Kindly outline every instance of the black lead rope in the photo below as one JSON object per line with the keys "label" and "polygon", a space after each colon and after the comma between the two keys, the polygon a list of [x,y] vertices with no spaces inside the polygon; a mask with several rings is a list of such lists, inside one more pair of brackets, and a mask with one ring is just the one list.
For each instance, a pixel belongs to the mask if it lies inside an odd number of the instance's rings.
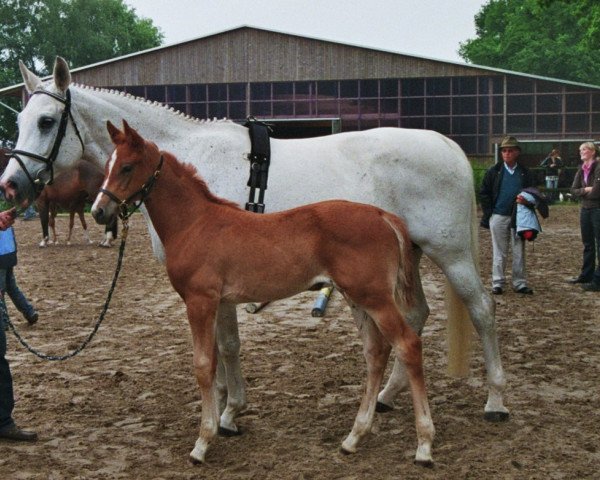
{"label": "black lead rope", "polygon": [[83,342],[74,350],[64,355],[50,355],[42,353],[30,346],[28,342],[21,336],[10,319],[7,312],[5,302],[0,302],[0,314],[5,320],[19,342],[30,352],[40,358],[51,361],[62,361],[73,357],[81,352],[91,341],[97,332],[107,312],[116,284],[121,268],[124,251],[129,227],[127,219],[123,219],[123,227],[116,269],[113,278],[106,300],[100,315],[91,332]]}

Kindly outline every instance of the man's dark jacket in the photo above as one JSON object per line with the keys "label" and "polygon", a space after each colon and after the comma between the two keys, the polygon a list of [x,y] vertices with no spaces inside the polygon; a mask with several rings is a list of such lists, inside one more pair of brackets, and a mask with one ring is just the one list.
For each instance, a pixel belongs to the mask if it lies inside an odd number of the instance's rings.
{"label": "man's dark jacket", "polygon": [[[480,224],[483,227],[489,229],[489,221],[499,193],[500,186],[503,176],[506,172],[503,160],[488,169],[483,179],[479,194],[480,202],[483,214]],[[522,188],[534,186],[534,181],[529,169],[519,164],[519,167],[516,172],[521,176]]]}

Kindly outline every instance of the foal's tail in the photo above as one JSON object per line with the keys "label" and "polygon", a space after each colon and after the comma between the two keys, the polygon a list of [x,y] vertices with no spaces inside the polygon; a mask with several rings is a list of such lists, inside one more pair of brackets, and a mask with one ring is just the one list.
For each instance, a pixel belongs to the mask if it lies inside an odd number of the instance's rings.
{"label": "foal's tail", "polygon": [[399,250],[399,258],[396,285],[395,294],[400,307],[405,310],[412,306],[414,299],[414,277],[413,272],[414,264],[412,256],[412,245],[406,224],[402,219],[388,212],[384,212],[383,218],[390,226],[397,237]]}

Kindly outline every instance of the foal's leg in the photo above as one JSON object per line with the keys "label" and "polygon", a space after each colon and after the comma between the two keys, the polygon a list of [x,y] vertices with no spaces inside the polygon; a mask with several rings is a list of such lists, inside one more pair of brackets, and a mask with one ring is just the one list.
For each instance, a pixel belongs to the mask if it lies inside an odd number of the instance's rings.
{"label": "foal's leg", "polygon": [[221,304],[218,309],[217,320],[217,339],[219,355],[219,367],[216,374],[220,376],[217,380],[220,395],[226,395],[226,399],[220,399],[220,403],[225,404],[220,420],[220,433],[227,436],[239,434],[238,428],[235,423],[235,416],[246,407],[246,401],[244,381],[242,375],[239,355],[240,345],[236,306],[232,304]]}
{"label": "foal's leg", "polygon": [[190,460],[194,463],[204,462],[207,449],[218,430],[218,408],[214,383],[214,377],[216,368],[217,354],[215,332],[215,321],[218,303],[215,299],[206,296],[194,295],[186,300],[186,307],[193,340],[193,361],[196,378],[201,392],[202,405],[201,424],[198,438],[193,449],[190,454]]}
{"label": "foal's leg", "polygon": [[[430,310],[423,291],[419,270],[419,263],[422,256],[422,250],[416,247],[413,251],[414,302],[412,308],[405,314],[405,318],[408,323],[418,335],[421,335],[425,322],[429,316]],[[384,388],[378,395],[377,408],[377,412],[386,412],[392,410],[394,406],[394,400],[400,392],[405,390],[409,384],[406,370],[404,364],[395,357],[392,371],[388,380]]]}
{"label": "foal's leg", "polygon": [[352,430],[341,445],[342,451],[348,453],[355,453],[360,441],[371,429],[375,413],[377,391],[380,387],[391,348],[385,340],[371,318],[362,310],[355,307],[351,307],[353,315],[363,339],[363,352],[367,365],[367,379],[364,394]]}
{"label": "foal's leg", "polygon": [[395,303],[391,299],[388,303],[368,312],[386,340],[391,343],[399,360],[405,365],[411,389],[415,417],[418,446],[415,458],[415,462],[427,465],[432,464],[431,447],[435,431],[429,408],[423,372],[422,359],[422,347],[420,338],[403,319]]}

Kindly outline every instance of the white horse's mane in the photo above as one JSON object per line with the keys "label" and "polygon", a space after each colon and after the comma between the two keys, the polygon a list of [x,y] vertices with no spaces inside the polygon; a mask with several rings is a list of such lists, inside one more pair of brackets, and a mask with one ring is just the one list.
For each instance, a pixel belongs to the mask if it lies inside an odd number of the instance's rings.
{"label": "white horse's mane", "polygon": [[[160,102],[151,100],[118,90],[86,85],[82,84],[74,83],[70,86],[84,90],[114,95],[133,100],[154,108],[160,109],[165,112],[168,112],[180,118],[193,123],[207,125],[228,123],[232,124],[236,123],[231,120],[226,118],[218,119],[215,117],[212,119],[200,119],[191,116],[172,107]],[[40,85],[36,90],[44,90],[44,86]]]}

